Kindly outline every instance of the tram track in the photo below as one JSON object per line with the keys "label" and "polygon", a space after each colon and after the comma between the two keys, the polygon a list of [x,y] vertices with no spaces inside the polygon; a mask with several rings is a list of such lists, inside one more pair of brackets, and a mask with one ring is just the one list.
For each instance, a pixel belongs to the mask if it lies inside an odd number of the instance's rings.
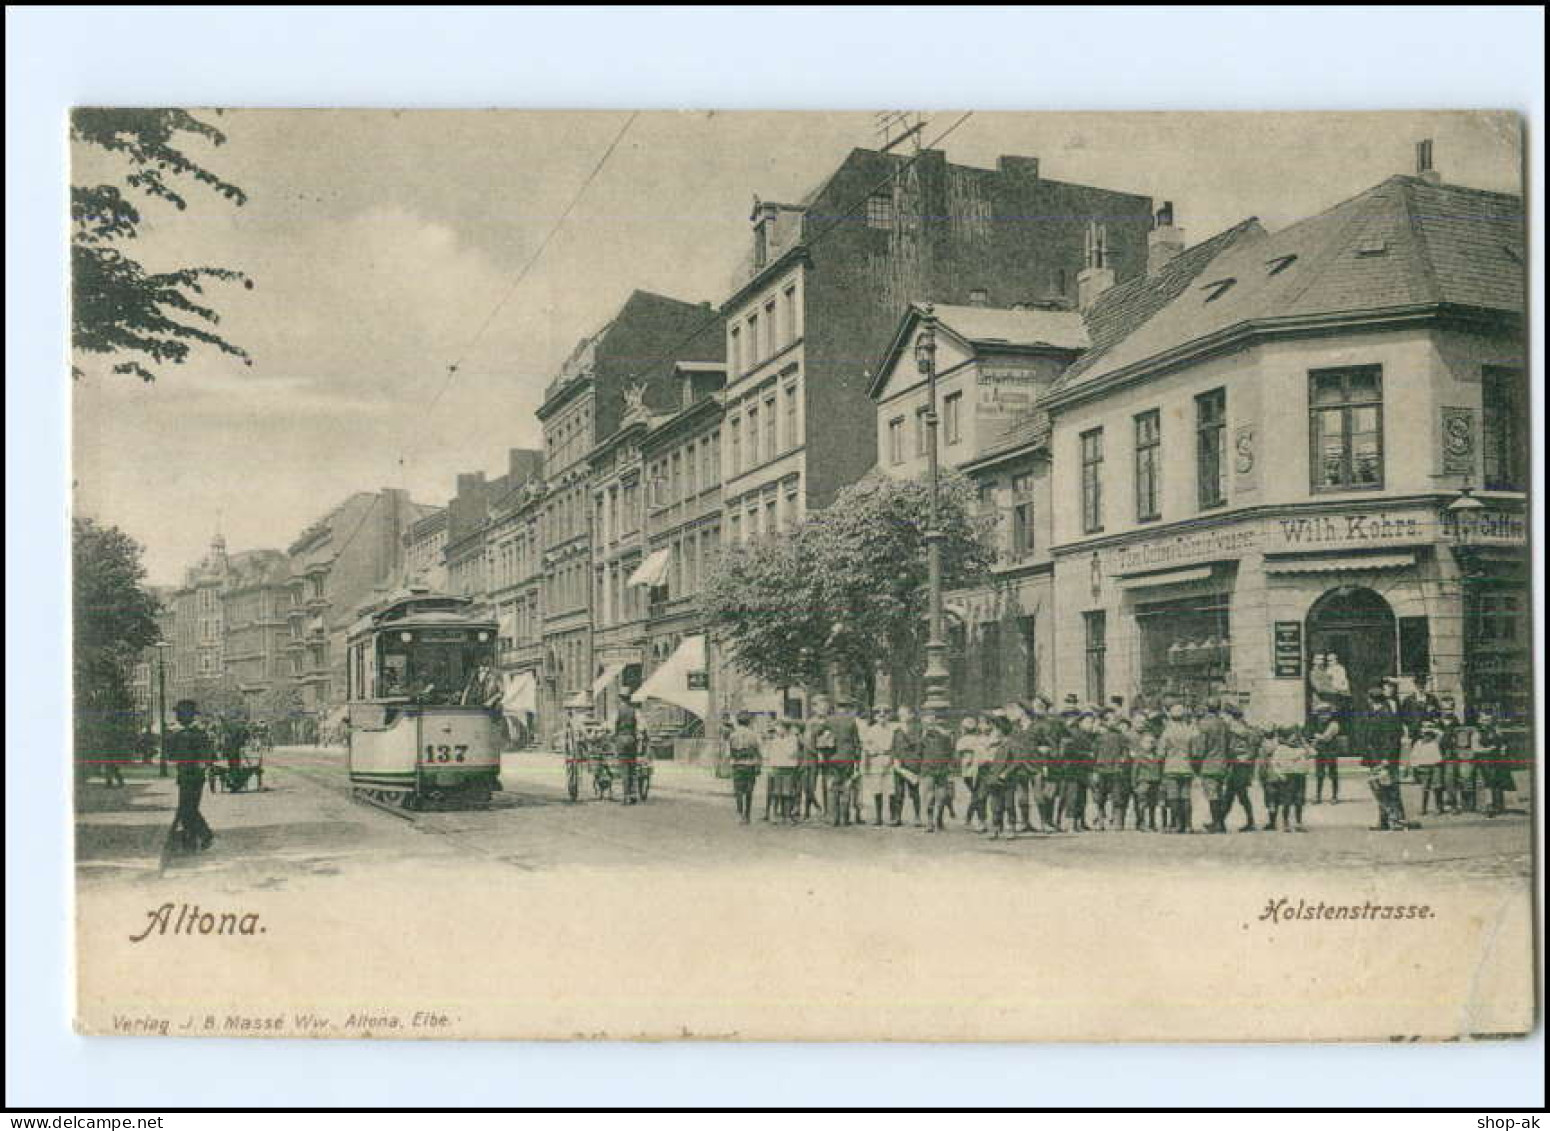
{"label": "tram track", "polygon": [[[563,787],[541,785],[518,794],[511,790],[506,795],[524,799],[506,803],[495,801],[480,807],[451,810],[407,810],[380,799],[361,794],[341,778],[337,768],[302,764],[284,767],[334,796],[390,817],[424,835],[435,836],[470,855],[527,871],[538,871],[543,866],[520,859],[500,845],[491,845],[482,840],[500,828],[489,819],[503,813],[515,813],[525,808],[557,806],[577,810],[611,802],[570,802],[564,799]],[[636,860],[684,864],[702,863],[704,856],[662,849],[660,843],[646,843],[660,833],[681,828],[679,819],[664,812],[661,817],[643,810],[661,806],[649,802],[631,807],[639,840],[602,833],[594,827],[572,827],[563,822],[551,822],[543,831],[618,849]]]}

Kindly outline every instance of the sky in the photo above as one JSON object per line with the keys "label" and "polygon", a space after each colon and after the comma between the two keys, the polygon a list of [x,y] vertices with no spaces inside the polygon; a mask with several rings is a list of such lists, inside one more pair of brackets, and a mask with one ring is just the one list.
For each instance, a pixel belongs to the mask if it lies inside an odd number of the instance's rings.
{"label": "sky", "polygon": [[[564,357],[639,287],[691,301],[725,300],[750,242],[748,218],[754,198],[796,200],[825,179],[852,148],[879,144],[872,113],[610,112],[231,110],[197,112],[228,135],[220,148],[187,136],[184,150],[249,195],[242,208],[190,185],[186,212],[148,201],[134,251],[150,269],[213,264],[247,272],[255,288],[213,284],[206,296],[221,313],[220,332],[252,354],[252,366],[205,349],[148,383],[107,372],[112,360],[76,359],[87,374],[72,386],[76,511],[120,526],[143,543],[150,582],[174,584],[220,529],[232,551],[285,545],[353,491],[406,486],[417,501],[444,504],[460,471],[502,472],[508,447],[541,445],[535,410]],[[1272,230],[1333,205],[1393,174],[1413,171],[1415,141],[1431,137],[1443,179],[1472,187],[1520,192],[1521,141],[1515,116],[1479,113],[1087,114],[976,112],[941,144],[951,162],[990,167],[1002,153],[1040,157],[1042,176],[1170,199],[1191,244],[1252,215]],[[73,183],[98,183],[122,172],[100,152],[74,153]],[[927,141],[957,121],[960,111],[927,112]],[[586,188],[558,229],[555,224],[584,182]],[[618,147],[586,183],[614,139]]]}

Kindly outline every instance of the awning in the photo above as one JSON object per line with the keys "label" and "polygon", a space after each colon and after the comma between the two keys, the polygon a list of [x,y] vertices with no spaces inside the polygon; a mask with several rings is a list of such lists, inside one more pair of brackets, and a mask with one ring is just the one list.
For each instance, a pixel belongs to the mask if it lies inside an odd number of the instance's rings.
{"label": "awning", "polygon": [[1117,588],[1124,590],[1208,580],[1212,575],[1212,569],[1208,567],[1193,568],[1117,578],[1115,583]]}
{"label": "awning", "polygon": [[530,670],[514,673],[508,673],[503,680],[503,690],[502,707],[503,713],[509,715],[525,713],[536,713],[536,697],[537,687],[534,673]]}
{"label": "awning", "polygon": [[1391,554],[1309,558],[1275,560],[1267,558],[1264,564],[1265,573],[1273,574],[1299,574],[1364,571],[1407,567],[1415,564],[1414,553],[1393,553]]}
{"label": "awning", "polygon": [[633,697],[637,702],[643,702],[649,698],[656,698],[687,710],[703,720],[709,717],[709,691],[703,688],[691,689],[691,682],[703,684],[706,670],[705,638],[702,634],[684,637],[671,656],[645,680]]}
{"label": "awning", "polygon": [[603,692],[618,676],[624,669],[626,665],[622,663],[613,663],[605,666],[604,670],[594,682],[591,688],[591,694],[595,697]]}
{"label": "awning", "polygon": [[667,549],[660,549],[649,554],[628,578],[627,585],[655,587],[661,585],[666,576],[671,552]]}

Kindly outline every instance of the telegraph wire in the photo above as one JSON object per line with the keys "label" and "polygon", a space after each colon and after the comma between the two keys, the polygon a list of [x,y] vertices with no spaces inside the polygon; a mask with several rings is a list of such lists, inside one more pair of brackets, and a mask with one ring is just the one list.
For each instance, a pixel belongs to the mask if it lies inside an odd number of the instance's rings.
{"label": "telegraph wire", "polygon": [[[504,294],[494,305],[467,345],[447,368],[447,376],[428,404],[420,420],[428,419],[456,378],[463,363],[476,347],[502,309],[506,306],[575,208],[589,187],[593,183],[639,115],[639,111],[632,111],[543,238],[538,246],[521,268]],[[400,452],[399,463],[402,468],[403,456]]]}

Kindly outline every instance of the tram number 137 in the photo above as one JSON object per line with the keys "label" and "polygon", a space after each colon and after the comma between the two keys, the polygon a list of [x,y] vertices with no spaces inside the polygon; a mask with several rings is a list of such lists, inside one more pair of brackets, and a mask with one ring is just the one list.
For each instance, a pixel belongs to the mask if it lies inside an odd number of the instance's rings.
{"label": "tram number 137", "polygon": [[425,750],[425,761],[445,763],[450,762],[464,762],[468,747],[464,745],[449,746],[445,745],[426,745]]}

